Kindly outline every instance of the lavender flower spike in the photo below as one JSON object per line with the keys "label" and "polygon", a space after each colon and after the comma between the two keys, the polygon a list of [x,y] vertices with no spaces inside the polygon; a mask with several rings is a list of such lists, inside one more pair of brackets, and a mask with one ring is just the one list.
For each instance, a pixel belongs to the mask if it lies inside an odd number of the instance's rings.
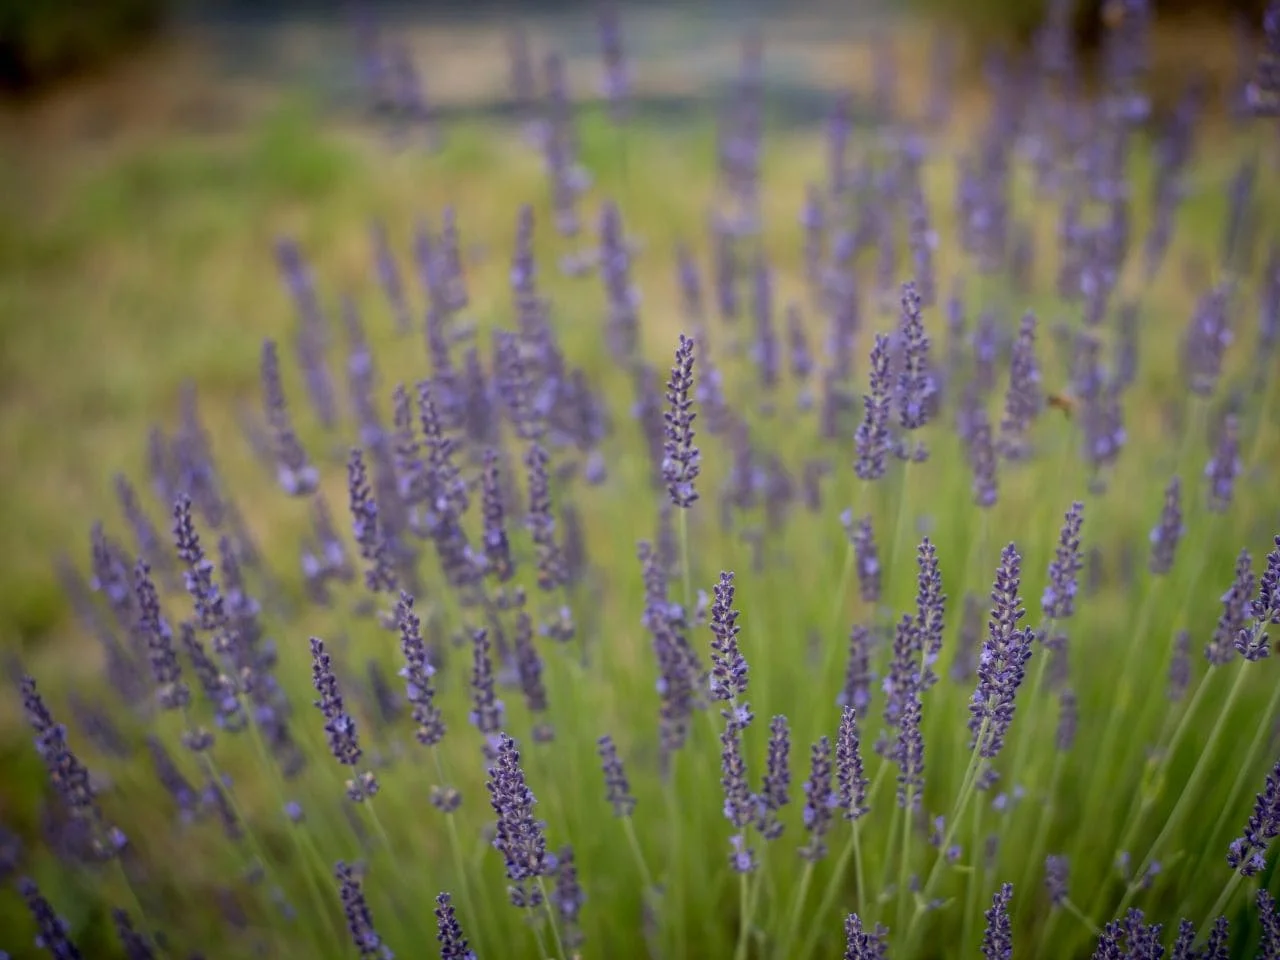
{"label": "lavender flower spike", "polygon": [[1054,559],[1049,567],[1047,584],[1042,597],[1042,610],[1046,619],[1057,621],[1069,619],[1073,615],[1078,587],[1078,576],[1082,566],[1080,550],[1080,535],[1083,519],[1083,502],[1075,501],[1066,513]]}
{"label": "lavender flower spike", "polygon": [[611,736],[606,734],[598,739],[598,751],[601,761],[606,787],[606,798],[612,807],[616,818],[629,817],[634,811],[636,802],[627,777],[623,763]]}
{"label": "lavender flower spike", "polygon": [[476,954],[470,949],[452,904],[450,894],[443,892],[436,897],[437,939],[441,946],[441,960],[476,960]]}
{"label": "lavender flower spike", "polygon": [[1013,960],[1012,922],[1008,913],[1013,890],[1012,884],[1005,882],[993,897],[992,906],[984,914],[987,924],[981,947],[982,955],[989,960]]}
{"label": "lavender flower spike", "polygon": [[936,386],[929,371],[929,352],[930,342],[924,328],[921,311],[921,299],[914,283],[909,281],[903,284],[901,301],[902,307],[900,332],[904,354],[902,368],[898,376],[899,423],[905,431],[915,430],[925,426],[930,418]]}
{"label": "lavender flower spike", "polygon": [[1255,584],[1255,577],[1252,570],[1252,558],[1247,550],[1242,550],[1237,559],[1232,584],[1222,598],[1222,609],[1214,633],[1205,650],[1205,657],[1211,665],[1220,666],[1230,662],[1239,636],[1249,615]]}
{"label": "lavender flower spike", "polygon": [[145,639],[148,650],[148,657],[160,707],[165,710],[181,709],[190,703],[190,688],[181,680],[181,670],[175,648],[172,630],[161,612],[158,593],[150,575],[150,568],[145,560],[139,559],[135,565],[134,584],[138,607],[138,628]]}
{"label": "lavender flower spike", "polygon": [[845,707],[842,713],[836,747],[836,773],[838,785],[839,804],[846,820],[857,820],[869,811],[867,804],[867,787],[869,782],[864,775],[856,711],[850,707]]}
{"label": "lavender flower spike", "polygon": [[812,747],[810,775],[803,788],[806,796],[806,802],[803,812],[803,823],[810,836],[808,843],[798,851],[801,857],[807,861],[815,863],[823,859],[827,852],[825,837],[831,825],[832,813],[840,801],[831,788],[832,765],[830,739],[824,735]]}
{"label": "lavender flower spike", "polygon": [[766,841],[779,838],[784,830],[779,814],[789,801],[790,772],[789,759],[791,742],[789,725],[785,716],[777,715],[772,718],[766,765],[766,772],[761,793],[756,796],[758,810],[757,827]]}
{"label": "lavender flower spike", "polygon": [[351,938],[362,960],[393,960],[394,954],[382,941],[374,927],[372,915],[362,889],[362,880],[357,869],[339,860],[335,866],[335,876],[339,884],[340,894]]}
{"label": "lavender flower spike", "polygon": [[[319,697],[313,704],[322,712],[329,749],[339,764],[355,769],[362,756],[355,721],[347,711],[333,671],[332,661],[321,639],[312,636],[310,643],[313,665],[313,685]],[[347,784],[347,793],[351,800],[360,801],[377,794],[378,784],[372,772],[351,778]]]}
{"label": "lavender flower spike", "polygon": [[733,583],[734,576],[733,572],[722,572],[719,583],[714,588],[714,602],[712,607],[710,628],[714,636],[712,643],[712,671],[710,681],[710,695],[713,700],[732,701],[746,693],[748,679],[748,666],[740,650],[737,639],[740,629],[737,625],[738,612],[733,609],[735,591]]}
{"label": "lavender flower spike", "polygon": [[35,945],[45,950],[56,960],[79,960],[83,956],[77,947],[69,938],[70,926],[65,920],[58,916],[49,901],[43,896],[35,882],[29,878],[23,877],[17,882],[18,890],[25,902],[34,920],[37,931]]}
{"label": "lavender flower spike", "polygon": [[526,781],[515,741],[505,733],[500,733],[494,764],[489,770],[487,785],[497,822],[493,846],[503,855],[507,877],[511,884],[508,891],[513,906],[533,909],[542,903],[541,891],[536,887],[530,887],[528,882],[549,874],[554,867],[554,858],[548,857],[542,825],[532,816],[536,800]]}
{"label": "lavender flower spike", "polygon": [[1204,475],[1209,480],[1208,509],[1212,512],[1222,513],[1227,510],[1233,498],[1235,482],[1243,469],[1239,451],[1238,421],[1236,415],[1228,413],[1222,422],[1213,457],[1206,464]]}
{"label": "lavender flower spike", "polygon": [[969,728],[973,736],[972,746],[985,758],[994,759],[999,753],[1014,715],[1014,698],[1025,676],[1025,664],[1030,657],[1034,631],[1030,628],[1018,628],[1017,623],[1026,614],[1019,597],[1021,558],[1014,544],[1010,543],[1004,548],[992,592],[993,606],[978,668],[978,683],[971,700]]}
{"label": "lavender flower spike", "polygon": [[1151,530],[1149,538],[1152,545],[1149,563],[1149,571],[1156,576],[1168,574],[1172,568],[1178,545],[1185,531],[1181,503],[1181,480],[1176,476],[1171,479],[1164,492],[1164,503],[1159,524]]}
{"label": "lavender flower spike", "polygon": [[1068,894],[1069,861],[1065,856],[1051,855],[1046,858],[1045,865],[1045,884],[1050,904],[1054,907],[1060,906],[1066,901]]}
{"label": "lavender flower spike", "polygon": [[750,709],[744,705],[733,711],[726,711],[727,725],[721,736],[721,783],[724,793],[723,814],[737,832],[730,839],[733,850],[730,859],[731,866],[737,873],[751,873],[757,866],[753,850],[747,846],[747,829],[752,822],[756,807],[756,801],[749,787],[742,749],[741,732],[753,719]]}
{"label": "lavender flower spike", "polygon": [[1257,795],[1254,810],[1245,827],[1242,835],[1230,844],[1227,860],[1230,867],[1247,877],[1255,875],[1266,867],[1265,856],[1271,841],[1280,835],[1280,760],[1266,778],[1263,791]]}
{"label": "lavender flower spike", "polygon": [[380,523],[378,506],[371,490],[362,452],[359,448],[352,448],[348,462],[348,495],[354,535],[363,558],[369,565],[365,572],[365,584],[372,593],[396,591],[398,583],[391,550]]}
{"label": "lavender flower spike", "polygon": [[416,739],[425,746],[434,746],[443,740],[446,730],[442,712],[435,702],[435,692],[432,680],[435,670],[429,661],[425,644],[422,638],[420,620],[414,611],[414,597],[402,591],[396,609],[396,616],[401,635],[401,649],[405,664],[398,673],[405,680],[406,698],[412,706],[413,721],[418,725]]}
{"label": "lavender flower spike", "polygon": [[51,783],[74,818],[90,826],[95,854],[104,858],[113,856],[125,847],[126,838],[118,829],[107,826],[97,802],[88,770],[71,749],[67,741],[65,725],[56,722],[44,702],[32,677],[24,675],[20,681],[20,690],[27,719],[36,736],[35,747],[47,770]]}
{"label": "lavender flower spike", "polygon": [[664,414],[665,428],[664,455],[661,469],[672,503],[677,507],[688,508],[699,498],[694,483],[700,471],[700,453],[694,441],[695,434],[692,427],[696,414],[690,409],[693,401],[690,396],[694,383],[694,340],[681,333],[666,393],[668,408]]}
{"label": "lavender flower spike", "polygon": [[846,949],[842,960],[885,960],[887,947],[886,940],[888,930],[879,924],[872,932],[865,931],[861,920],[856,913],[847,914],[845,922]]}
{"label": "lavender flower spike", "polygon": [[317,470],[310,464],[294,430],[287,406],[281,379],[277,344],[274,340],[268,339],[263,342],[260,367],[266,418],[271,431],[277,465],[277,483],[287,495],[297,497],[310,495],[317,487],[319,479]]}
{"label": "lavender flower spike", "polygon": [[877,333],[870,357],[869,393],[863,397],[864,416],[855,433],[855,446],[857,454],[855,473],[863,481],[875,480],[883,476],[886,469],[886,459],[890,446],[888,422],[890,410],[889,337]]}

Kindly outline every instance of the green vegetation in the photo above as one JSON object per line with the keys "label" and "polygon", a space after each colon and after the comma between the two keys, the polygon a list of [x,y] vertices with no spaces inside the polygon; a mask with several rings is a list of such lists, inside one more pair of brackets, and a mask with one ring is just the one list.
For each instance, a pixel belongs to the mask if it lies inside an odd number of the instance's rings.
{"label": "green vegetation", "polygon": [[[400,338],[375,275],[370,223],[380,221],[390,237],[419,318],[425,301],[411,269],[411,237],[419,217],[436,229],[450,204],[457,212],[473,319],[487,368],[491,333],[516,326],[509,285],[518,208],[533,203],[539,289],[569,368],[580,368],[614,420],[601,448],[609,477],[598,487],[553,468],[582,462],[581,450],[555,447],[551,488],[562,546],[572,506],[586,560],[563,596],[578,628],[574,643],[537,638],[549,706],[545,718],[531,715],[518,686],[504,687],[505,729],[518,739],[551,851],[570,845],[585,894],[582,957],[837,957],[847,913],[890,927],[891,956],[973,956],[1000,882],[1012,882],[1015,956],[1085,956],[1120,906],[1139,905],[1170,934],[1182,916],[1207,932],[1216,912],[1229,919],[1235,955],[1251,955],[1260,935],[1252,889],[1275,885],[1271,867],[1242,882],[1226,864],[1276,754],[1275,658],[1208,667],[1204,655],[1243,547],[1260,575],[1280,505],[1270,467],[1280,455],[1276,359],[1260,334],[1259,307],[1275,278],[1264,270],[1265,241],[1245,261],[1221,255],[1230,185],[1243,157],[1261,156],[1261,173],[1246,212],[1263,232],[1279,208],[1271,144],[1260,148],[1253,132],[1205,118],[1168,255],[1148,279],[1140,247],[1152,219],[1153,141],[1137,135],[1126,175],[1134,190],[1132,247],[1099,333],[1109,372],[1123,344],[1115,306],[1140,304],[1137,379],[1123,390],[1125,448],[1100,485],[1079,455],[1087,402],[1071,375],[1082,306],[1057,297],[1059,203],[1038,194],[1024,163],[1008,181],[1015,223],[1029,230],[1036,254],[1027,272],[976,269],[957,238],[955,153],[971,149],[982,118],[930,133],[921,174],[932,220],[939,302],[925,309],[934,371],[950,375],[934,422],[919,432],[932,453],[869,484],[855,478],[854,434],[874,335],[897,327],[897,285],[913,272],[903,236],[888,302],[879,302],[874,251],[860,253],[854,406],[826,440],[788,365],[783,305],[795,301],[802,314],[819,373],[830,363],[828,319],[806,286],[800,215],[807,185],[828,180],[820,130],[781,138],[765,131],[760,242],[773,271],[783,382],[770,394],[753,359],[752,280],[740,278],[744,312],[736,327],[711,318],[706,335],[729,407],[749,426],[755,471],[792,484],[721,520],[722,490],[745,455],[736,436],[712,435],[699,399],[702,498],[672,526],[677,562],[668,570],[670,600],[695,607],[697,594],[735,570],[753,721],[744,756],[753,791],[766,769],[769,718],[784,714],[791,724],[790,801],[781,838],[751,832],[760,868],[744,882],[731,870],[716,705],[694,712],[689,741],[661,776],[654,648],[636,542],[660,539],[665,489],[652,483],[627,367],[607,350],[601,278],[565,276],[556,268],[563,256],[595,248],[601,198],[616,199],[635,249],[630,277],[640,292],[640,352],[665,377],[681,331],[691,332],[675,280],[674,248],[690,242],[703,271],[708,316],[715,314],[707,213],[718,197],[711,119],[686,129],[577,117],[579,157],[596,180],[581,206],[584,234],[565,240],[552,230],[553,212],[542,161],[514,130],[464,119],[445,127],[439,153],[393,148],[367,130],[328,126],[306,104],[286,104],[238,137],[127,143],[95,158],[43,166],[26,153],[7,162],[0,196],[0,651],[20,660],[87,764],[107,819],[130,837],[129,856],[112,864],[77,864],[50,837],[75,835],[46,823],[57,807],[15,695],[0,698],[0,822],[24,838],[19,871],[34,878],[91,957],[113,956],[109,910],[123,906],[146,929],[164,929],[170,956],[343,958],[352,955],[332,863],[364,861],[364,888],[380,935],[401,957],[435,956],[432,898],[447,889],[478,957],[569,956],[557,943],[575,924],[536,924],[508,902],[502,857],[484,838],[492,818],[482,735],[469,723],[472,631],[493,622],[444,584],[435,553],[424,541],[418,611],[445,638],[438,700],[449,728],[436,756],[416,742],[404,705],[388,721],[369,684],[369,662],[400,691],[400,638],[358,611],[368,598],[358,574],[325,608],[310,600],[300,571],[300,542],[310,534],[308,502],[284,496],[238,426],[243,409],[261,419],[259,356],[264,337],[280,342],[285,391],[304,448],[358,569],[346,508],[346,446],[359,434],[350,411],[336,431],[323,431],[307,401],[292,338],[297,324],[272,244],[295,238],[313,271],[333,335],[330,368],[349,412],[339,298],[350,295],[363,318],[376,366],[381,418],[390,424],[392,386],[433,375],[420,333]],[[55,559],[89,570],[89,530],[97,520],[133,551],[111,483],[123,471],[141,492],[150,517],[165,536],[172,505],[157,503],[146,475],[148,429],[174,430],[185,384],[194,382],[214,461],[266,562],[246,570],[279,656],[277,679],[293,705],[291,732],[309,759],[286,780],[254,733],[217,733],[211,767],[180,746],[183,724],[174,714],[130,709],[104,681],[104,659],[57,580]],[[998,502],[975,506],[971,451],[955,429],[962,385],[977,375],[970,339],[951,368],[943,303],[962,279],[969,333],[994,309],[1007,340],[1024,310],[1038,316],[1042,389],[1074,398],[1071,415],[1042,406],[1029,436],[1035,456],[1022,464],[1000,461]],[[982,622],[1004,545],[1016,544],[1022,563],[1023,626],[1063,628],[1068,649],[1064,680],[1037,641],[992,791],[973,791],[968,718],[973,668],[953,679],[968,599]],[[895,767],[871,750],[882,725],[893,627],[916,611],[916,543],[928,536],[947,598],[939,683],[923,694],[924,801],[912,819],[894,801]],[[829,854],[810,871],[798,851],[811,745],[824,735],[835,744],[851,625],[867,626],[877,637],[869,714],[860,717],[872,810],[854,829],[835,812]],[[324,638],[381,791],[354,805],[312,703],[310,636]],[[1182,337],[1210,284],[1229,276],[1232,342],[1210,398],[1189,394],[1181,367]],[[242,837],[231,841],[211,804],[187,824],[159,782],[143,737],[156,735],[197,790],[212,770],[226,777]],[[1073,501],[1083,501],[1085,567],[1073,618],[1047,623],[1040,606],[1062,519]],[[1207,510],[1205,471],[1227,406],[1237,398],[1242,471],[1223,513]],[[1171,574],[1154,577],[1147,553],[1170,477],[1182,476],[1186,530]],[[839,515],[871,516],[883,563],[882,595],[863,600]],[[612,734],[628,769],[638,806],[630,820],[614,818],[599,767],[597,737]],[[529,611],[537,623],[563,600],[538,588],[534,545],[516,517],[508,521]],[[19,958],[35,934],[20,898],[0,893],[0,946]],[[1177,633],[1191,632],[1191,691],[1179,701],[1165,698]],[[104,751],[72,697],[105,714],[130,746],[126,756]],[[1070,859],[1069,900],[1052,906],[1044,892],[1044,857]],[[1074,746],[1055,749],[1063,689],[1074,691],[1080,718]],[[997,387],[982,395],[998,433],[1009,363],[1002,347]],[[191,615],[181,589],[164,590],[164,610],[175,631]],[[456,786],[463,806],[447,816],[430,804],[431,787]],[[819,504],[804,503],[804,468],[825,460]],[[687,638],[707,665],[711,632],[691,625]],[[928,842],[940,814],[954,863]],[[515,473],[528,446],[503,423]],[[469,482],[480,474],[465,442],[455,455]],[[464,528],[480,544],[479,487]],[[216,531],[195,518],[220,572]],[[856,131],[859,148],[882,160],[870,131]],[[212,714],[183,660],[205,724]],[[534,742],[536,724],[551,722],[552,743]]]}

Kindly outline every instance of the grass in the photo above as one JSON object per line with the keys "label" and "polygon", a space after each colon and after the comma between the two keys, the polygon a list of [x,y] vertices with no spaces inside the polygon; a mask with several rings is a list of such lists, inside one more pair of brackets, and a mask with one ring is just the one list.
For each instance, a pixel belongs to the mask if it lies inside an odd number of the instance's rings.
{"label": "grass", "polygon": [[[593,243],[599,197],[617,198],[635,241],[643,356],[664,369],[683,325],[672,251],[684,239],[710,267],[706,214],[714,195],[714,132],[709,119],[678,127],[637,121],[620,133],[595,109],[579,116],[582,161],[597,180],[584,207],[587,236],[556,239],[541,161],[503,125],[464,118],[447,125],[443,152],[398,151],[299,97],[258,104],[243,134],[116,140],[94,156],[15,151],[0,214],[0,543],[0,644],[31,673],[103,786],[102,805],[132,839],[127,876],[59,858],[41,830],[50,796],[15,697],[0,699],[1,821],[26,839],[21,871],[36,878],[87,956],[110,956],[107,910],[127,905],[140,925],[167,930],[167,954],[349,956],[331,865],[337,859],[367,861],[366,889],[380,934],[404,957],[433,950],[429,898],[447,888],[479,956],[547,954],[561,925],[542,925],[540,945],[505,896],[501,858],[482,838],[489,813],[480,735],[467,724],[470,612],[459,611],[425,553],[426,596],[459,639],[438,679],[449,730],[436,761],[414,741],[409,720],[380,721],[364,675],[369,660],[394,679],[398,638],[350,612],[361,591],[344,588],[331,609],[308,603],[297,566],[307,507],[280,494],[237,427],[239,409],[259,410],[258,353],[264,336],[280,340],[293,419],[345,531],[344,443],[356,433],[348,415],[338,435],[325,435],[308,408],[291,346],[295,317],[270,252],[279,234],[300,242],[331,314],[341,293],[356,298],[373,344],[384,416],[391,386],[429,373],[420,336],[399,340],[372,270],[368,223],[385,221],[409,283],[408,244],[416,220],[456,206],[468,256],[469,313],[483,332],[514,324],[507,278],[518,204],[535,204],[540,278],[565,355],[606,399],[615,426],[603,449],[611,478],[601,487],[555,484],[553,502],[577,508],[589,561],[568,599],[591,659],[539,639],[556,741],[538,745],[518,689],[501,691],[552,850],[570,842],[585,890],[583,956],[778,956],[837,955],[846,912],[889,925],[895,956],[972,954],[997,883],[1011,880],[1017,954],[1074,956],[1127,897],[1113,862],[1126,835],[1133,865],[1157,859],[1163,869],[1135,901],[1169,929],[1184,914],[1199,924],[1232,878],[1224,857],[1274,756],[1271,661],[1214,668],[1180,746],[1164,764],[1142,758],[1184,715],[1163,700],[1173,633],[1192,631],[1196,681],[1238,550],[1248,546],[1260,571],[1280,507],[1265,468],[1277,455],[1275,393],[1254,391],[1258,268],[1247,273],[1235,308],[1236,334],[1212,408],[1239,388],[1247,463],[1230,513],[1203,510],[1207,434],[1167,422],[1197,423],[1177,366],[1179,339],[1204,284],[1187,279],[1187,261],[1216,262],[1227,184],[1250,141],[1212,117],[1200,131],[1192,184],[1165,267],[1150,285],[1127,271],[1121,288],[1143,305],[1139,379],[1126,396],[1127,446],[1102,495],[1090,492],[1076,454],[1079,421],[1046,409],[1034,427],[1035,461],[1000,467],[1000,501],[986,512],[973,507],[965,450],[944,419],[925,430],[933,456],[862,490],[851,473],[853,420],[839,443],[823,442],[786,376],[767,417],[751,363],[730,357],[728,330],[713,322],[710,338],[731,405],[748,418],[753,444],[800,478],[805,461],[822,456],[835,467],[817,511],[792,501],[776,526],[757,508],[721,525],[718,491],[732,464],[730,445],[703,430],[703,497],[688,514],[688,582],[709,592],[720,570],[734,570],[754,714],[743,748],[752,784],[764,773],[769,717],[790,719],[792,796],[780,841],[751,840],[763,865],[744,885],[731,872],[718,769],[720,721],[699,716],[667,782],[658,776],[655,674],[636,541],[659,536],[659,510],[626,376],[604,349],[601,281],[560,277],[556,259]],[[157,526],[168,529],[168,505],[154,502],[144,476],[147,430],[156,421],[172,429],[184,383],[195,382],[219,472],[267,559],[271,582],[252,572],[308,766],[297,780],[282,779],[248,734],[219,736],[212,771],[178,748],[178,721],[128,711],[103,684],[101,653],[72,613],[54,572],[61,553],[87,568],[89,526],[98,519],[124,537],[110,482],[117,471],[133,477]],[[937,546],[947,603],[942,682],[924,695],[924,816],[944,814],[963,853],[954,868],[936,859],[923,824],[905,823],[893,800],[894,771],[871,752],[884,698],[875,684],[863,734],[869,777],[879,785],[857,835],[839,821],[812,872],[797,856],[810,744],[836,734],[848,628],[857,621],[882,632],[915,606],[914,543],[926,533]],[[967,593],[985,603],[1002,546],[1012,540],[1024,558],[1022,593],[1033,627],[1064,510],[1083,499],[1085,549],[1101,556],[1105,572],[1066,626],[1081,725],[1074,750],[1055,753],[1056,696],[1021,693],[999,784],[1027,791],[1001,811],[982,793],[966,795],[968,686],[947,680]],[[953,153],[969,142],[977,117],[967,113],[933,145],[925,168],[942,292],[966,275],[971,318],[982,304],[1038,312],[1045,388],[1067,390],[1066,359],[1048,329],[1077,311],[1053,297],[1056,210],[1032,198],[1024,170],[1015,177],[1018,216],[1030,218],[1038,251],[1031,289],[975,281],[955,239]],[[764,244],[776,273],[776,302],[801,301],[816,350],[826,325],[804,290],[798,215],[806,183],[825,177],[821,133],[802,130],[764,141]],[[369,805],[348,804],[310,701],[308,636],[328,641],[383,789]],[[229,843],[212,815],[182,826],[140,743],[148,731],[161,736],[192,783],[225,773],[246,837]],[[883,596],[873,605],[839,589],[847,551],[838,515],[848,505],[872,514],[884,566]],[[1147,538],[1172,473],[1183,472],[1188,531],[1172,575],[1159,583],[1145,573]],[[616,738],[639,802],[632,822],[610,817],[594,747],[604,732]],[[100,707],[132,746],[128,757],[109,756],[70,711],[73,693]],[[1072,863],[1070,907],[1052,911],[1042,890],[1041,859],[1065,853]],[[33,935],[19,899],[0,897],[1,948],[20,956]],[[866,290],[854,388],[864,390],[870,335],[897,322]],[[1240,951],[1256,941],[1256,921],[1243,891],[1223,905]],[[535,620],[545,613],[524,531],[511,528]],[[449,820],[428,803],[430,787],[444,782],[462,790],[463,808]],[[911,875],[943,906],[926,912],[900,886]],[[1132,182],[1147,184],[1152,164],[1144,142],[1132,158]],[[1264,223],[1278,198],[1263,175],[1255,206]],[[296,827],[280,813],[289,799],[302,803],[307,819]],[[925,312],[941,357],[942,309]],[[285,921],[273,899],[277,887],[299,916]],[[689,638],[705,660],[710,634],[701,626]],[[166,613],[177,624],[185,601],[167,594]],[[671,599],[685,602],[684,578],[672,578]],[[254,861],[266,869],[256,885],[243,878]],[[1134,222],[1148,222],[1140,192]]]}

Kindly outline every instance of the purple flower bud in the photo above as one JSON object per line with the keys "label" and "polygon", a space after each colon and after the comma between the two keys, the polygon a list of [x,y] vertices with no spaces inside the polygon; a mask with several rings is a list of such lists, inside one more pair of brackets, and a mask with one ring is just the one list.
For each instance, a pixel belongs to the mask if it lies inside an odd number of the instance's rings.
{"label": "purple flower bud", "polygon": [[987,924],[981,947],[982,955],[989,960],[1012,960],[1013,950],[1012,924],[1009,912],[1013,889],[1012,884],[1004,883],[995,894],[991,906],[984,914]]}
{"label": "purple flower bud", "polygon": [[536,800],[526,781],[515,741],[504,732],[498,736],[493,766],[489,768],[487,786],[497,823],[493,845],[503,856],[507,878],[510,882],[509,896],[513,905],[530,909],[542,905],[542,896],[538,886],[528,883],[549,874],[554,867],[554,858],[547,855],[543,826],[532,816]]}
{"label": "purple flower bud", "polygon": [[361,960],[393,960],[394,954],[383,942],[375,929],[371,912],[363,892],[360,871],[339,860],[335,865],[335,873],[350,935]]}
{"label": "purple flower bud", "polygon": [[1263,791],[1257,795],[1254,809],[1244,829],[1242,836],[1231,843],[1227,859],[1229,866],[1245,876],[1252,876],[1260,872],[1265,866],[1265,857],[1270,844],[1280,833],[1280,761],[1267,776]]}
{"label": "purple flower bud", "polygon": [[682,333],[666,391],[667,409],[664,414],[665,434],[663,449],[662,471],[672,503],[678,507],[688,508],[697,500],[698,494],[694,484],[700,470],[700,453],[694,442],[693,422],[697,415],[691,410],[692,402],[690,395],[693,386],[694,354],[694,341]]}
{"label": "purple flower bud", "polygon": [[290,496],[307,496],[314,492],[319,480],[318,472],[309,462],[294,430],[286,403],[280,372],[277,346],[274,340],[268,339],[263,342],[261,357],[261,376],[266,417],[273,438],[277,468],[277,480],[282,490]]}
{"label": "purple flower bud", "polygon": [[840,801],[831,788],[832,765],[830,739],[824,735],[812,746],[810,775],[803,788],[806,798],[803,814],[803,823],[809,834],[809,841],[799,851],[801,857],[813,864],[821,860],[828,854],[825,838],[832,822],[832,813]]}
{"label": "purple flower bud", "polygon": [[470,949],[452,904],[450,894],[443,892],[436,897],[437,940],[440,944],[441,956],[442,960],[476,960],[476,954]]}
{"label": "purple flower bud", "polygon": [[1149,538],[1152,545],[1149,563],[1149,569],[1153,575],[1166,575],[1172,568],[1178,545],[1185,531],[1182,514],[1180,478],[1174,476],[1165,489],[1163,506],[1159,524],[1151,530]]}
{"label": "purple flower bud", "polygon": [[598,740],[598,750],[601,760],[606,790],[606,800],[612,807],[616,817],[630,817],[634,811],[636,802],[631,790],[623,763],[611,736],[605,735]]}
{"label": "purple flower bud", "polygon": [[1232,660],[1237,640],[1249,615],[1251,601],[1255,586],[1255,576],[1253,572],[1251,556],[1247,550],[1242,550],[1237,559],[1233,582],[1221,599],[1223,607],[1213,635],[1205,650],[1206,659],[1212,666],[1223,666]]}
{"label": "purple flower bud", "polygon": [[1080,550],[1080,535],[1083,519],[1083,503],[1077,501],[1067,510],[1053,562],[1049,565],[1048,582],[1042,596],[1042,609],[1044,617],[1049,620],[1060,621],[1068,619],[1073,615],[1078,587],[1078,576],[1082,566]]}
{"label": "purple flower bud", "polygon": [[869,393],[863,397],[864,417],[855,434],[855,445],[857,452],[855,471],[858,477],[864,481],[878,479],[884,475],[890,442],[888,423],[890,408],[889,379],[889,337],[877,333],[870,358],[870,378]]}

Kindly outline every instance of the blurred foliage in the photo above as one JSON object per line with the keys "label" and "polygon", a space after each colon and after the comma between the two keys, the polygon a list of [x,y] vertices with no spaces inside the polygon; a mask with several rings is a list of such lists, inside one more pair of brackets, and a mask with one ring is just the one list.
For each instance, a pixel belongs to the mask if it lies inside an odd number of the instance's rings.
{"label": "blurred foliage", "polygon": [[91,66],[117,55],[158,26],[170,3],[165,0],[0,0],[0,91],[29,92],[55,79]]}
{"label": "blurred foliage", "polygon": [[[1047,0],[913,0],[918,10],[945,18],[974,38],[985,40],[1000,37],[1022,41],[1028,41],[1048,8]],[[1151,0],[1159,16],[1201,15],[1224,18],[1243,17],[1252,22],[1259,22],[1266,0]],[[1082,48],[1089,49],[1096,45],[1102,36],[1104,15],[1109,0],[1075,0],[1076,38]]]}

